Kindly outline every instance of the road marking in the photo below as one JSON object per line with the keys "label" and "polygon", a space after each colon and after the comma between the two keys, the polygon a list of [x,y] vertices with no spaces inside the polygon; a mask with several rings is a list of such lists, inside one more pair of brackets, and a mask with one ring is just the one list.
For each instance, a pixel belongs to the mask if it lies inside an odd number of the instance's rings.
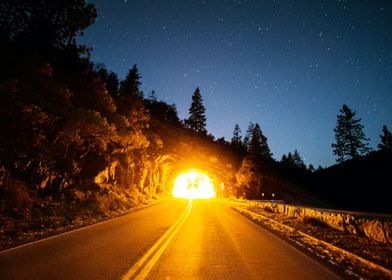
{"label": "road marking", "polygon": [[124,280],[128,280],[132,278],[140,280],[146,278],[158,260],[179,230],[189,215],[192,209],[192,201],[190,198],[186,209],[182,216],[172,225],[152,247],[135,263],[121,279]]}
{"label": "road marking", "polygon": [[152,203],[145,206],[138,207],[133,209],[129,212],[113,218],[107,218],[104,220],[98,220],[98,221],[88,225],[74,225],[78,228],[73,228],[69,227],[64,229],[66,231],[56,234],[26,243],[13,247],[0,251],[0,255],[3,254],[13,251],[39,243],[44,242],[48,240],[55,239],[59,237],[64,236],[88,229],[88,228],[92,228],[98,226],[120,219],[128,215],[132,214],[136,211],[142,210],[142,209],[153,206],[161,202],[158,202]]}
{"label": "road marking", "polygon": [[256,217],[260,218],[267,220],[282,227],[291,232],[294,232],[300,235],[312,240],[317,243],[322,244],[332,251],[334,251],[355,259],[361,263],[366,265],[371,268],[382,272],[392,279],[392,270],[389,269],[359,256],[344,249],[338,247],[332,244],[317,238],[301,231],[297,229],[293,228],[266,216],[240,207],[233,208],[241,214],[242,214],[246,217],[251,218],[248,220],[254,221],[258,221],[252,217]]}

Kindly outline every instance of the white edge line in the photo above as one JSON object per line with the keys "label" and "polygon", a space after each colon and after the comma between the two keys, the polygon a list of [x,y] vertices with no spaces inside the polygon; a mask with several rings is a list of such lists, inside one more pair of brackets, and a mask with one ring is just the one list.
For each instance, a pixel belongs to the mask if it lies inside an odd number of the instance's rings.
{"label": "white edge line", "polygon": [[0,251],[0,255],[6,253],[26,247],[31,246],[38,243],[53,239],[80,231],[100,225],[119,219],[132,214],[136,211],[141,210],[145,208],[153,206],[159,203],[159,202],[148,205],[147,206],[139,208],[131,209],[131,211],[129,212],[113,218],[109,218],[92,224],[79,227],[79,228],[67,230],[67,231],[40,239],[30,242],[26,243]]}

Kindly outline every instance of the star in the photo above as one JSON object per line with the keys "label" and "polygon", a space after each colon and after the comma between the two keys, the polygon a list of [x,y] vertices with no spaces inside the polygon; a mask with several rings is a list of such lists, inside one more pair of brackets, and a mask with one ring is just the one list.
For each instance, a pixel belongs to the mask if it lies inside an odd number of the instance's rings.
{"label": "star", "polygon": [[[86,29],[79,41],[93,49],[90,55],[93,62],[103,63],[122,80],[132,64],[137,64],[141,70],[143,92],[149,92],[154,89],[171,104],[175,102],[181,119],[186,118],[194,89],[199,86],[207,106],[207,130],[217,138],[231,139],[234,123],[240,124],[242,131],[246,130],[249,120],[260,123],[277,158],[296,147],[302,147],[300,152],[311,164],[327,166],[334,162],[330,148],[336,116],[341,105],[349,100],[349,106],[363,116],[363,123],[375,148],[381,127],[385,124],[392,128],[392,101],[389,97],[392,91],[392,40],[390,28],[392,22],[390,1],[381,0],[370,7],[366,1],[338,1],[325,3],[321,6],[315,2],[288,0],[285,6],[281,1],[253,1],[238,0],[216,1],[125,1],[121,8],[113,1],[90,0],[93,4],[97,3],[98,18],[92,26]],[[317,129],[302,126],[301,119],[318,120]],[[365,102],[367,96],[372,96],[372,102]],[[219,123],[223,116],[230,121]],[[328,147],[316,151],[312,147]],[[317,135],[312,140],[305,135]],[[264,106],[261,113],[257,104]]]}

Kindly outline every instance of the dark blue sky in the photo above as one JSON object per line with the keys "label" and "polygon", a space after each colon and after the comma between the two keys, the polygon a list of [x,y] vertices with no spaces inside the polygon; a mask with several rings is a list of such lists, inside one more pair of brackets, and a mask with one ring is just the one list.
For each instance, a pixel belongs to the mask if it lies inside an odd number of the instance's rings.
{"label": "dark blue sky", "polygon": [[96,22],[86,30],[81,42],[93,48],[92,61],[103,63],[123,79],[133,64],[137,64],[142,76],[142,88],[146,96],[152,90],[156,91],[159,99],[176,104],[180,118],[187,118],[192,94],[196,87],[200,87],[206,109],[208,131],[218,138],[224,136],[227,140],[231,140],[234,124],[239,123],[243,136],[250,121],[258,122],[276,159],[280,159],[283,153],[293,152],[296,148],[308,164],[328,166],[334,163],[331,146],[333,141],[337,115],[344,102],[361,118],[372,147],[377,147],[383,124],[392,127],[392,1],[362,0],[345,1],[221,0],[170,0],[114,0],[100,1],[89,1],[97,6],[98,16]]}

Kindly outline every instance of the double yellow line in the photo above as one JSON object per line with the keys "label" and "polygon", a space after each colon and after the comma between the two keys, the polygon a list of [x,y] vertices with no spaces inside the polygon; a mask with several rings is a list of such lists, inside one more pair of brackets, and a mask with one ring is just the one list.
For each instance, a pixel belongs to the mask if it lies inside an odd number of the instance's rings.
{"label": "double yellow line", "polygon": [[189,215],[192,209],[192,201],[190,198],[186,209],[182,216],[171,226],[153,246],[135,263],[121,279],[123,280],[136,279],[145,279],[148,275],[165,250],[179,230]]}

